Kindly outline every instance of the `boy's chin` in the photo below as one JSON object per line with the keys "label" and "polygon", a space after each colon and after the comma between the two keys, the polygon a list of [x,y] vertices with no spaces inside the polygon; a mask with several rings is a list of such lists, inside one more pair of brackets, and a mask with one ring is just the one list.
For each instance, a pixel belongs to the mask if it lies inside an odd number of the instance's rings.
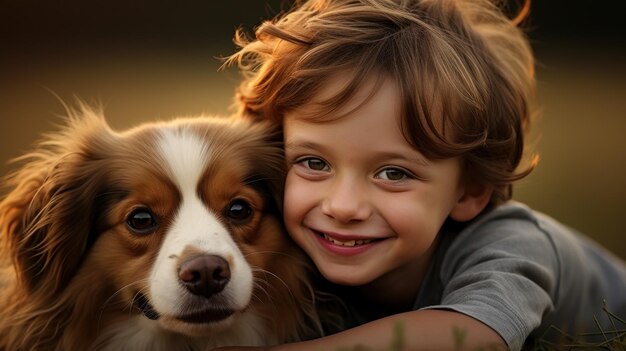
{"label": "boy's chin", "polygon": [[320,269],[322,276],[327,280],[332,283],[345,286],[360,286],[365,285],[371,282],[377,278],[370,274],[364,274],[353,267],[342,267],[338,269],[337,267],[325,267]]}

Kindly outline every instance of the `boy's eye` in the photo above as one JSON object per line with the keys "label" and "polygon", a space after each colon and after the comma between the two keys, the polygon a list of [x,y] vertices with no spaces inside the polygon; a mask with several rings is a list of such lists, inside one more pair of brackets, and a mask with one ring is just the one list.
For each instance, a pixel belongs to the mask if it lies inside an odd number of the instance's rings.
{"label": "boy's eye", "polygon": [[299,161],[299,162],[307,168],[316,171],[325,171],[329,170],[329,167],[326,162],[318,158],[307,158]]}
{"label": "boy's eye", "polygon": [[395,168],[386,168],[379,172],[376,176],[376,178],[379,178],[384,180],[395,181],[403,180],[408,178],[412,178],[407,172],[401,169]]}

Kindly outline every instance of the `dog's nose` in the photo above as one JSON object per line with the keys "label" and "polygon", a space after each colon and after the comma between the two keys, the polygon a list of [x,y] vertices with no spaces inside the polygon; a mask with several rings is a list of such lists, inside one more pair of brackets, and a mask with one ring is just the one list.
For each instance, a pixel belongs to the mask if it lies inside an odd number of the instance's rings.
{"label": "dog's nose", "polygon": [[226,285],[229,281],[231,276],[229,266],[227,261],[220,257],[215,255],[200,255],[191,257],[184,261],[181,265],[178,272],[179,280],[188,291],[195,295],[203,296],[207,298],[223,290]]}

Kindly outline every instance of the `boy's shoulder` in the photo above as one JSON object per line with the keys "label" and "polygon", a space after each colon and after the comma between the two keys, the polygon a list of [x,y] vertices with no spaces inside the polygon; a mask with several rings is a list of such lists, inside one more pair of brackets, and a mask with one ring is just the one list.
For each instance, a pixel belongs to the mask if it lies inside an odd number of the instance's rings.
{"label": "boy's shoulder", "polygon": [[[439,304],[427,308],[444,308],[464,313],[484,322],[498,332],[512,349],[520,348],[525,339],[534,331],[539,335],[553,324],[571,333],[582,330],[587,331],[595,327],[594,320],[588,316],[602,315],[601,301],[605,300],[613,312],[626,313],[626,267],[622,261],[583,235],[551,218],[520,203],[510,201],[483,214],[456,233],[443,233],[441,244],[435,258],[438,264],[432,277],[440,286]],[[605,326],[610,326],[610,321],[600,321]]]}
{"label": "boy's shoulder", "polygon": [[515,201],[509,201],[487,211],[468,224],[453,237],[446,251],[448,259],[462,259],[471,256],[485,255],[490,256],[497,254],[536,259],[540,262],[547,260],[554,261],[545,263],[557,264],[556,257],[561,247],[556,242],[577,240],[570,229],[523,204]]}
{"label": "boy's shoulder", "polygon": [[578,261],[586,256],[590,250],[601,251],[601,254],[611,256],[610,253],[576,230],[541,212],[537,211],[522,203],[515,201],[508,201],[487,211],[468,224],[455,235],[446,251],[446,255],[450,258],[467,254],[478,254],[482,252],[494,250],[504,254],[509,254],[534,260],[539,263],[549,261],[555,265],[563,264],[573,259]]}
{"label": "boy's shoulder", "polygon": [[549,231],[543,228],[542,218],[527,206],[516,202],[508,202],[488,210],[459,230],[442,233],[427,283],[434,291],[421,293],[416,302],[417,309],[446,309],[466,314],[488,325],[502,336],[511,349],[520,349],[525,339],[540,323],[543,315],[552,309],[554,300],[558,293],[560,261]]}

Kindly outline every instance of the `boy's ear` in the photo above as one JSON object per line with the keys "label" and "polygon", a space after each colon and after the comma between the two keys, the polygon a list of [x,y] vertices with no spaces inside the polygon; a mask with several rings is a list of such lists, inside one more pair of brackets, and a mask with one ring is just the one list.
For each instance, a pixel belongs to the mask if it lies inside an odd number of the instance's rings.
{"label": "boy's ear", "polygon": [[488,204],[491,198],[493,191],[493,186],[485,184],[476,183],[472,182],[465,185],[461,196],[452,210],[450,216],[453,220],[462,222],[471,220],[481,213]]}

